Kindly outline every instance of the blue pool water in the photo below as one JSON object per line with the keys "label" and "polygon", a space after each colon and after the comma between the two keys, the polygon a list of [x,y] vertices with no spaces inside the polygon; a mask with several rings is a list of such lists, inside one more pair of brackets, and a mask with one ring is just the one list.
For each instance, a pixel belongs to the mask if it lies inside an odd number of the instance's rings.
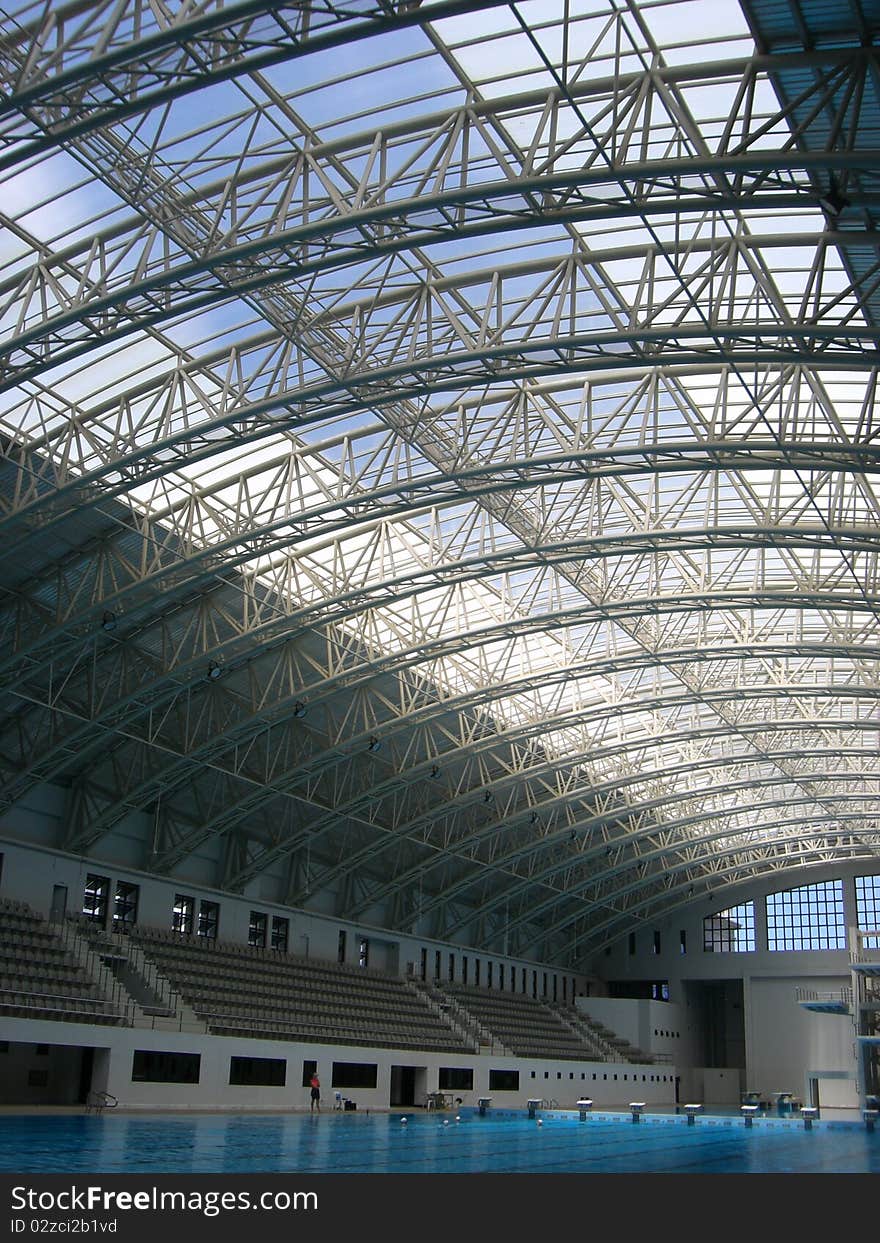
{"label": "blue pool water", "polygon": [[543,1115],[542,1126],[522,1113],[479,1115],[464,1111],[460,1122],[430,1114],[409,1115],[405,1126],[399,1114],[256,1115],[140,1116],[6,1116],[0,1119],[0,1170],[31,1173],[252,1173],[710,1173],[880,1173],[880,1132],[870,1133],[859,1125],[819,1121],[809,1133],[799,1121],[759,1123],[749,1130],[738,1117],[701,1117],[693,1127],[674,1116],[645,1117],[634,1125],[628,1115],[594,1115],[581,1124],[576,1114]]}

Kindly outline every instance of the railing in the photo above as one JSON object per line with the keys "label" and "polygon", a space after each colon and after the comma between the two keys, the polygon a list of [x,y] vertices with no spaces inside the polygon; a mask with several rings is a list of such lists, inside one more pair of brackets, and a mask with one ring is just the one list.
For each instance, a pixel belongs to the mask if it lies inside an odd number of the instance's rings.
{"label": "railing", "polygon": [[99,1113],[106,1109],[112,1109],[118,1107],[118,1099],[110,1093],[102,1090],[89,1092],[86,1104],[86,1113],[92,1112]]}
{"label": "railing", "polygon": [[798,1002],[810,1002],[831,1004],[838,1003],[848,1006],[852,1004],[853,996],[852,988],[848,985],[837,990],[827,991],[810,990],[802,987],[796,988],[796,998]]}
{"label": "railing", "polygon": [[61,993],[49,994],[36,993],[28,989],[0,989],[0,1008],[7,1010],[22,1010],[38,1012],[42,1015],[49,1014],[57,1015],[63,1020],[71,1020],[72,1016],[98,1018],[110,1018],[116,1022],[129,1021],[126,1011],[115,1006],[111,1009],[107,1009],[108,1003],[106,999],[79,997]]}
{"label": "railing", "polygon": [[438,986],[429,984],[412,975],[404,976],[404,982],[431,1010],[447,1024],[464,1043],[469,1043],[474,1051],[478,1050],[481,1037],[479,1026],[470,1014]]}
{"label": "railing", "polygon": [[[56,1013],[61,1017],[80,1016],[90,1013],[102,1018],[113,1017],[117,1022],[130,1023],[133,1012],[133,1004],[128,994],[94,952],[79,935],[76,926],[68,919],[48,920],[22,903],[15,903],[7,900],[2,903],[2,910],[11,915],[20,915],[34,921],[35,931],[49,935],[54,946],[47,957],[36,962],[32,981],[20,988],[0,990],[0,996],[15,996],[29,999],[35,1003],[2,1001],[4,1008],[40,1010]],[[56,953],[72,961],[88,983],[100,993],[99,997],[76,997],[63,992],[43,993],[36,991],[40,986],[40,966],[52,967]],[[27,966],[27,955],[23,954],[23,966]]]}
{"label": "railing", "polygon": [[134,1004],[128,993],[106,965],[101,961],[99,953],[92,947],[81,933],[76,918],[63,918],[55,921],[50,919],[47,923],[47,927],[54,932],[67,952],[80,964],[109,1002],[123,1012],[126,1021],[130,1023]]}
{"label": "railing", "polygon": [[870,963],[880,961],[880,929],[869,929],[865,930],[851,927],[849,931],[850,959],[854,963]]}
{"label": "railing", "polygon": [[65,935],[86,945],[91,961],[96,963],[96,970],[102,975],[102,979],[109,977],[111,989],[128,1000],[132,1006],[143,1011],[144,1007],[136,1007],[125,987],[103,959],[113,955],[141,978],[142,983],[160,999],[160,1003],[173,1013],[169,1015],[152,1017],[174,1018],[183,1000],[181,994],[162,973],[157,964],[148,958],[139,942],[129,939],[128,933],[116,930],[108,931],[79,916],[68,917],[65,926]]}
{"label": "railing", "polygon": [[578,1038],[585,1043],[586,1050],[593,1055],[588,1060],[601,1062],[618,1060],[609,1053],[609,1047],[594,1030],[592,1026],[576,1008],[558,1005],[553,1008],[557,1015]]}
{"label": "railing", "polygon": [[[410,1049],[431,1048],[431,1036],[407,1038],[398,1038],[388,1032],[370,1031],[344,1032],[339,1024],[307,1020],[286,1022],[268,1019],[263,1023],[256,1014],[252,1019],[240,1016],[204,1012],[199,1017],[213,1030],[221,1029],[254,1035],[258,1038],[266,1038],[286,1040],[301,1039],[345,1045],[365,1045],[373,1047],[400,1047]],[[447,1051],[445,1045],[436,1051]]]}

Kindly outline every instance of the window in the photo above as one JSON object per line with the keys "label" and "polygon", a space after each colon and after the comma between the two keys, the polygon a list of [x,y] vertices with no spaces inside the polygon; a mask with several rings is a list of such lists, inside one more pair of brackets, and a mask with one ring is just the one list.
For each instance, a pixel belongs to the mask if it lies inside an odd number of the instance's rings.
{"label": "window", "polygon": [[110,880],[106,877],[97,875],[88,874],[86,878],[82,914],[96,924],[105,927],[107,918]]}
{"label": "window", "polygon": [[455,960],[454,953],[449,953],[448,958],[448,980],[453,983],[455,979]]}
{"label": "window", "polygon": [[489,1087],[491,1091],[518,1091],[519,1087],[519,1072],[516,1070],[500,1070],[490,1069],[489,1074]]}
{"label": "window", "polygon": [[527,969],[522,967],[521,984],[521,990],[524,996],[527,992]]}
{"label": "window", "polygon": [[29,1069],[28,1074],[28,1087],[48,1087],[48,1071],[45,1069]]}
{"label": "window", "polygon": [[249,918],[248,941],[249,946],[257,948],[265,948],[267,936],[267,927],[268,921],[266,913],[251,910]]}
{"label": "window", "polygon": [[548,983],[547,972],[543,972],[543,989],[542,996],[546,997],[548,989],[547,987]]}
{"label": "window", "polygon": [[617,981],[611,980],[607,981],[608,996],[618,998],[668,1000],[668,981],[626,979]]}
{"label": "window", "polygon": [[441,966],[442,958],[441,951],[437,950],[434,956],[434,977],[436,981],[439,981],[441,977]]}
{"label": "window", "polygon": [[494,964],[490,961],[487,965],[487,986],[490,990],[493,986],[493,972]]}
{"label": "window", "polygon": [[661,934],[659,930],[653,930],[652,954],[659,955],[661,951]]}
{"label": "window", "polygon": [[119,881],[116,886],[112,926],[114,931],[127,930],[136,924],[139,893],[139,885]]}
{"label": "window", "polygon": [[[880,875],[855,877],[857,926],[860,931],[880,930]],[[880,949],[880,937],[870,937],[864,939],[862,943],[865,949]]]}
{"label": "window", "polygon": [[475,986],[480,986],[481,968],[481,963],[479,959],[474,959],[474,980]]}
{"label": "window", "polygon": [[133,1056],[132,1081],[175,1083],[198,1083],[200,1074],[200,1055],[174,1052],[163,1052],[151,1050],[136,1050]]}
{"label": "window", "polygon": [[752,952],[756,950],[755,927],[755,908],[753,902],[748,902],[705,917],[703,923],[704,951],[720,953],[729,952]]}
{"label": "window", "polygon": [[504,991],[505,983],[505,967],[503,963],[499,964],[498,973],[498,986],[500,991]]}
{"label": "window", "polygon": [[334,1062],[332,1066],[332,1088],[375,1088],[377,1084],[377,1064]]}
{"label": "window", "polygon": [[824,950],[846,949],[846,931],[844,923],[842,880],[835,880],[775,893],[766,897],[768,948],[773,951]]}
{"label": "window", "polygon": [[[360,968],[367,968],[369,963],[369,942],[367,938],[361,938],[359,944],[359,956],[358,960]],[[356,1085],[339,1085],[342,1086],[358,1086]]]}
{"label": "window", "polygon": [[686,930],[680,930],[680,954],[683,955],[687,953],[687,937]]}
{"label": "window", "polygon": [[469,965],[467,956],[462,956],[462,983],[466,985],[468,984],[468,969]]}
{"label": "window", "polygon": [[[346,930],[341,929],[338,934],[337,957],[337,962],[341,964],[345,964],[346,958],[347,936]],[[424,980],[424,973],[422,977]]]}
{"label": "window", "polygon": [[535,1000],[537,997],[537,971],[533,969],[532,976],[532,995]]}
{"label": "window", "polygon": [[422,946],[420,956],[420,976],[423,982],[427,980],[427,948]]}
{"label": "window", "polygon": [[302,1083],[302,1087],[309,1087],[313,1076],[317,1071],[317,1062],[313,1060],[303,1060]]}
{"label": "window", "polygon": [[273,916],[271,926],[271,949],[280,953],[287,953],[289,941],[289,919],[285,917]]}
{"label": "window", "polygon": [[230,1060],[229,1085],[249,1086],[285,1086],[287,1060],[232,1056]]}
{"label": "window", "polygon": [[204,900],[200,901],[197,929],[197,935],[211,940],[217,940],[219,924],[219,904],[213,901]]}
{"label": "window", "polygon": [[472,1091],[474,1070],[465,1068],[448,1068],[440,1067],[438,1074],[438,1087],[440,1091]]}
{"label": "window", "polygon": [[636,952],[636,938],[634,932],[630,932],[628,938],[628,952],[629,956],[634,956]]}
{"label": "window", "polygon": [[175,894],[172,915],[172,930],[180,934],[191,935],[193,928],[194,904],[193,897],[181,894]]}

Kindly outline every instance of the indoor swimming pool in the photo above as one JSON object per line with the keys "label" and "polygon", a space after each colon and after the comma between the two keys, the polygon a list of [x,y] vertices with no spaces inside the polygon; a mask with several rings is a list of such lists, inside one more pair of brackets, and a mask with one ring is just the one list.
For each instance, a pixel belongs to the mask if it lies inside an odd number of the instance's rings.
{"label": "indoor swimming pool", "polygon": [[0,1119],[0,1170],[34,1174],[73,1173],[279,1174],[284,1173],[678,1173],[683,1174],[880,1173],[880,1132],[870,1134],[861,1124],[818,1121],[808,1132],[799,1121],[760,1120],[750,1129],[737,1116],[700,1117],[692,1127],[676,1115],[645,1116],[635,1125],[628,1114],[595,1114],[582,1123],[576,1113],[550,1113],[533,1120],[525,1111],[480,1115],[464,1110],[459,1117],[429,1113],[286,1115],[114,1115],[92,1116],[6,1115]]}

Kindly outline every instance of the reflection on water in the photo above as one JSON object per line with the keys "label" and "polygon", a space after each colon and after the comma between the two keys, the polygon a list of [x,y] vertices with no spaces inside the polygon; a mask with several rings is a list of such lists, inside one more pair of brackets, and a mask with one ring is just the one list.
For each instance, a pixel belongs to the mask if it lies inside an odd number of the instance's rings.
{"label": "reflection on water", "polygon": [[388,1115],[327,1114],[321,1115],[62,1116],[8,1115],[0,1119],[0,1170],[35,1173],[197,1173],[368,1172],[459,1173],[490,1172],[676,1172],[685,1173],[880,1172],[880,1133],[870,1134],[858,1125],[840,1127],[817,1123],[809,1133],[797,1124],[746,1128],[738,1116],[701,1117],[693,1127],[672,1116],[645,1118],[635,1126],[627,1114],[611,1119],[597,1115],[582,1123],[575,1117],[544,1115],[540,1122],[518,1115],[480,1117],[464,1112],[460,1121],[432,1114]]}

